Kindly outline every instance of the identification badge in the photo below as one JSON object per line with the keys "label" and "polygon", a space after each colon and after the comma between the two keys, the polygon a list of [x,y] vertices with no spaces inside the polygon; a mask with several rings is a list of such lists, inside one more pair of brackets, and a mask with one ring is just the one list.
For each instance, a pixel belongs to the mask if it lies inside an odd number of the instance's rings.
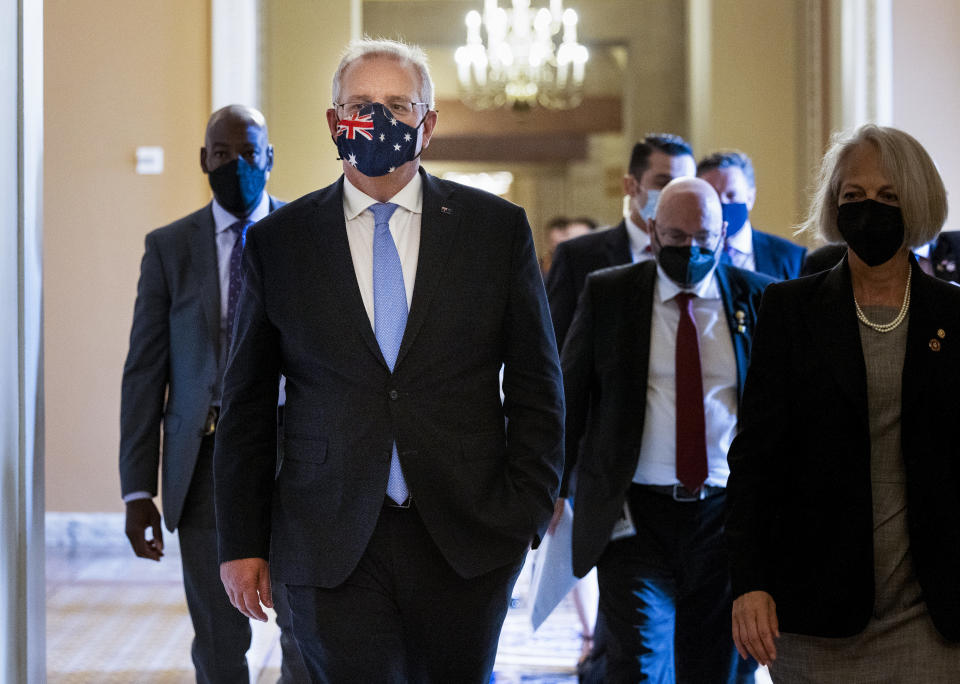
{"label": "identification badge", "polygon": [[610,539],[612,541],[632,536],[636,534],[636,530],[628,504],[625,500],[622,511],[613,528]]}

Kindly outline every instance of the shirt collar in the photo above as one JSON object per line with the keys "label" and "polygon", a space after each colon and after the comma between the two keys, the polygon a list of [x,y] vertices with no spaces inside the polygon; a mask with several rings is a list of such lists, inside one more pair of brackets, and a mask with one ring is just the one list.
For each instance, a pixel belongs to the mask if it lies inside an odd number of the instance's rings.
{"label": "shirt collar", "polygon": [[911,250],[919,257],[931,258],[930,256],[934,240]]}
{"label": "shirt collar", "polygon": [[658,262],[657,267],[657,285],[660,301],[662,303],[674,298],[678,294],[682,292],[690,292],[703,299],[720,299],[720,294],[715,275],[716,267],[710,271],[707,277],[691,288],[682,288],[678,285],[666,274]]}
{"label": "shirt collar", "polygon": [[748,221],[735,235],[727,239],[726,246],[733,248],[742,254],[749,255],[753,254],[752,227]]}
{"label": "shirt collar", "polygon": [[[212,208],[215,226],[215,232],[220,233],[226,230],[240,219],[222,207],[214,197],[212,204]],[[256,222],[268,215],[270,207],[269,195],[264,191],[259,202],[255,208],[246,219],[252,223]]]}
{"label": "shirt collar", "polygon": [[[378,201],[357,188],[344,175],[344,188],[343,201],[346,219],[352,220]],[[388,201],[394,203],[412,213],[422,214],[422,179],[418,172],[404,187]]]}
{"label": "shirt collar", "polygon": [[624,221],[627,232],[632,254],[637,255],[642,254],[650,245],[650,239],[649,234],[634,223],[629,216],[624,216]]}

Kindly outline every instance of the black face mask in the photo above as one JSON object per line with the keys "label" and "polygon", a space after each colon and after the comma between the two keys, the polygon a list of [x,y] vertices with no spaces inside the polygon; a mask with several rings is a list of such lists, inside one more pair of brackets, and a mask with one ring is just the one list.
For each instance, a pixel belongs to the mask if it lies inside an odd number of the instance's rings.
{"label": "black face mask", "polygon": [[837,224],[838,230],[850,249],[865,263],[872,267],[880,265],[890,260],[903,244],[905,232],[901,208],[868,199],[861,201],[842,204],[838,207]]}
{"label": "black face mask", "polygon": [[716,264],[716,252],[708,250],[698,246],[661,246],[657,258],[659,264],[670,279],[682,287],[689,287],[698,283],[707,277]]}
{"label": "black face mask", "polygon": [[226,164],[220,166],[208,173],[208,180],[216,200],[224,209],[237,216],[243,217],[248,215],[256,206],[260,199],[266,183],[267,175],[266,169],[261,169],[248,163],[245,159],[239,157]]}

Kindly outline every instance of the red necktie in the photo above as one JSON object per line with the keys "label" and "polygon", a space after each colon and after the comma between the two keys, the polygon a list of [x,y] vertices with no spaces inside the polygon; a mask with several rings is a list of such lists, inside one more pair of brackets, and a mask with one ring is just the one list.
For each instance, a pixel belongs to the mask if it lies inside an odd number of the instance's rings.
{"label": "red necktie", "polygon": [[677,335],[675,363],[676,387],[676,472],[678,480],[689,492],[696,492],[707,478],[707,466],[702,379],[697,328],[693,313],[693,293],[680,293],[675,297],[680,313]]}

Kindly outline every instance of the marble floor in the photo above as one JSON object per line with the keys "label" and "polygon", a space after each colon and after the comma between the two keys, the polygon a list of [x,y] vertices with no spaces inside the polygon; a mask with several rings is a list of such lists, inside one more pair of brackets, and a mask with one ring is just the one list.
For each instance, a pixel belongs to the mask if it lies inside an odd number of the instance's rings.
{"label": "marble floor", "polygon": [[[167,553],[159,563],[136,558],[128,549],[118,548],[81,552],[50,548],[47,555],[47,667],[49,684],[187,684],[194,681],[189,653],[192,631],[182,592],[179,557],[174,544],[167,540]],[[522,574],[502,633],[493,680],[498,684],[572,684],[576,681],[574,665],[580,653],[579,625],[570,599],[564,601],[535,633],[532,629],[526,597],[528,573]],[[272,684],[279,677],[280,653],[277,629],[272,619],[268,624],[253,622],[253,641],[248,656],[252,684]]]}
{"label": "marble floor", "polygon": [[[189,653],[192,631],[182,592],[179,557],[175,539],[166,539],[166,556],[158,563],[137,558],[125,547],[94,548],[81,551],[55,547],[47,550],[47,667],[49,684],[188,684],[194,681]],[[575,664],[580,652],[580,626],[570,597],[564,600],[535,633],[532,628],[528,603],[529,573],[526,568],[517,584],[514,601],[504,625],[492,682],[499,684],[575,684]],[[280,653],[277,628],[272,620],[266,624],[254,622],[252,647],[248,653],[252,684],[272,684],[279,676]],[[758,674],[757,683],[770,682],[764,671]]]}

